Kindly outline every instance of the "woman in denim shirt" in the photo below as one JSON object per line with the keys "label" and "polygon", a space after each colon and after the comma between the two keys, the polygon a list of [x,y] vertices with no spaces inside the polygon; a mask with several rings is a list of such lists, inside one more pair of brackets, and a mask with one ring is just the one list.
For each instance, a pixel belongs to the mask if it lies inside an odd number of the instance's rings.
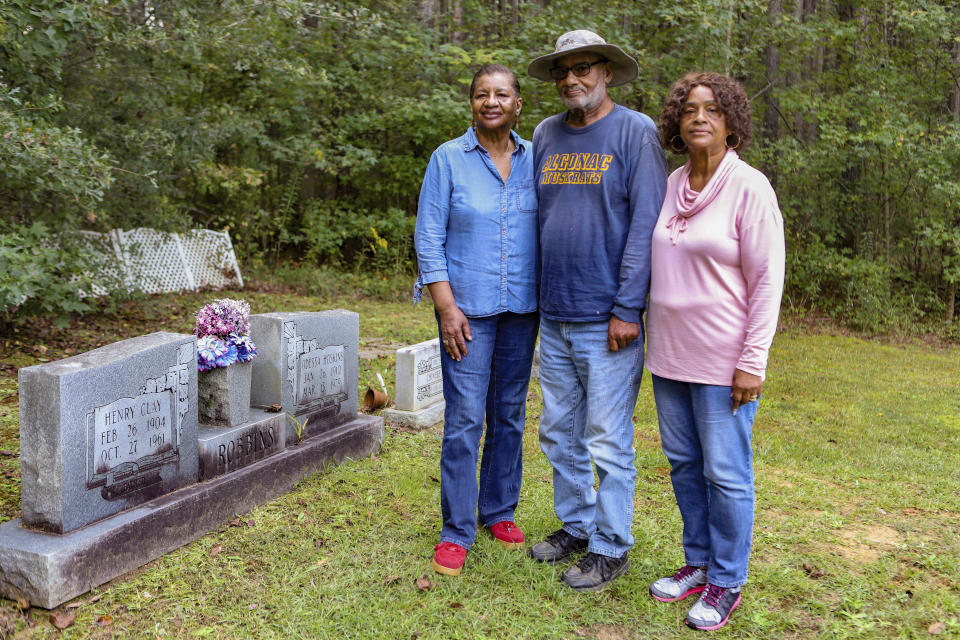
{"label": "woman in denim shirt", "polygon": [[[420,194],[415,239],[419,269],[416,300],[424,284],[428,287],[435,306],[440,336],[445,416],[441,461],[441,505],[443,524],[432,565],[438,573],[454,576],[461,572],[467,551],[475,540],[478,519],[502,545],[520,549],[525,539],[513,520],[521,483],[525,403],[537,330],[538,234],[537,204],[530,144],[511,130],[523,105],[516,77],[506,66],[487,64],[476,73],[469,91],[474,124],[464,135],[440,146],[430,158]],[[475,477],[484,422],[486,426],[479,484]]]}

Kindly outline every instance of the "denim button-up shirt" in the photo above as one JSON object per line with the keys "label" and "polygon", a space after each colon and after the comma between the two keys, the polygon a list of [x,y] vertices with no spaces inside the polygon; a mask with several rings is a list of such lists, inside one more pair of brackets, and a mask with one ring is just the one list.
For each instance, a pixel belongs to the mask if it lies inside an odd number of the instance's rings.
{"label": "denim button-up shirt", "polygon": [[440,146],[431,156],[420,193],[415,235],[419,272],[415,296],[417,302],[423,285],[441,281],[449,281],[457,305],[466,316],[483,317],[505,312],[526,313],[536,311],[538,300],[538,233],[537,198],[533,176],[533,159],[529,143],[511,131],[516,150],[512,153],[510,177],[504,182],[488,153],[478,142],[472,127],[462,136]]}

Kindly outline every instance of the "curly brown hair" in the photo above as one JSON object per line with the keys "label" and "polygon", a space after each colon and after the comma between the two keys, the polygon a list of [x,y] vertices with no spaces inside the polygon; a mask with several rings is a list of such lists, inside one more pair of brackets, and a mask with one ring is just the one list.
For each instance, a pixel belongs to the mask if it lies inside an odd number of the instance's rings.
{"label": "curly brown hair", "polygon": [[749,101],[742,87],[739,83],[725,75],[712,72],[693,72],[687,74],[675,82],[665,98],[659,125],[662,148],[679,154],[687,152],[686,146],[678,152],[670,143],[680,132],[681,109],[691,90],[697,86],[705,86],[711,89],[719,106],[725,117],[727,127],[731,133],[739,136],[739,144],[734,147],[738,152],[742,152],[749,146],[753,129]]}

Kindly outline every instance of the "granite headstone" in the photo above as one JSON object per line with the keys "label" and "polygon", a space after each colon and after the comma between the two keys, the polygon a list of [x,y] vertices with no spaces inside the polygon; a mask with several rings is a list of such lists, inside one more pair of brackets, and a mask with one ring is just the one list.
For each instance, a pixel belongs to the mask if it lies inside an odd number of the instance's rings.
{"label": "granite headstone", "polygon": [[62,534],[197,481],[198,469],[197,430],[197,378],[196,339],[193,335],[159,332],[123,341],[59,361],[24,368],[19,371],[22,517],[24,525]]}
{"label": "granite headstone", "polygon": [[398,349],[396,353],[396,377],[395,408],[385,409],[381,414],[387,422],[423,428],[438,423],[443,419],[445,407],[443,396],[443,386],[439,337],[434,339]]}
{"label": "granite headstone", "polygon": [[[254,361],[251,401],[252,405],[262,409],[278,405],[280,410],[306,426],[302,436],[307,437],[321,433],[357,417],[358,397],[357,385],[358,373],[359,315],[346,309],[319,312],[281,312],[250,315],[251,338],[258,346],[259,354]],[[287,445],[293,445],[299,442],[294,428],[287,428]]]}

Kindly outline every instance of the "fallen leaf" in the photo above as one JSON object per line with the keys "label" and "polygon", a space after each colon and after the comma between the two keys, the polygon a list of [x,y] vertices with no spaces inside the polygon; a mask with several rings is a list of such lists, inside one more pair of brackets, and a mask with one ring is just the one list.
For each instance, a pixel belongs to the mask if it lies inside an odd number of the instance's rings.
{"label": "fallen leaf", "polygon": [[52,611],[49,617],[51,623],[58,629],[62,630],[67,628],[74,624],[76,617],[76,613],[63,611]]}
{"label": "fallen leaf", "polygon": [[246,525],[249,527],[253,527],[255,526],[255,522],[254,520],[250,520],[246,522]]}
{"label": "fallen leaf", "polygon": [[946,626],[945,622],[940,621],[930,625],[927,630],[929,634],[933,635],[937,635],[941,634],[946,630]]}
{"label": "fallen leaf", "polygon": [[99,601],[103,596],[101,593],[90,598],[87,602],[87,604],[91,604]]}
{"label": "fallen leaf", "polygon": [[303,498],[298,498],[296,503],[302,506],[306,506],[308,504],[306,500]]}
{"label": "fallen leaf", "polygon": [[432,475],[427,476],[433,481],[439,483],[439,479],[436,477]]}
{"label": "fallen leaf", "polygon": [[384,585],[389,585],[394,584],[401,580],[401,576],[388,576],[384,581]]}
{"label": "fallen leaf", "polygon": [[268,412],[279,412],[283,409],[282,408],[281,404],[277,403],[270,405],[266,407],[265,411]]}
{"label": "fallen leaf", "polygon": [[113,622],[113,617],[109,615],[104,615],[99,617],[96,621],[98,625],[103,626],[110,626]]}
{"label": "fallen leaf", "polygon": [[434,586],[425,573],[421,578],[416,579],[415,583],[417,587],[420,591],[425,591],[430,589]]}
{"label": "fallen leaf", "polygon": [[922,514],[922,510],[914,507],[909,507],[902,510],[903,514],[908,515],[917,515]]}
{"label": "fallen leaf", "polygon": [[803,570],[807,573],[810,578],[815,579],[822,578],[825,574],[825,570],[817,568],[805,562],[802,565]]}
{"label": "fallen leaf", "polygon": [[0,450],[0,456],[6,456],[11,457],[15,455],[14,451],[8,450]]}
{"label": "fallen leaf", "polygon": [[22,596],[17,598],[17,607],[22,611],[27,611],[31,606],[28,600]]}
{"label": "fallen leaf", "polygon": [[323,547],[325,543],[325,541],[321,539],[317,539],[315,542],[315,546],[318,550],[319,549]]}
{"label": "fallen leaf", "polygon": [[455,609],[463,609],[464,605],[463,604],[458,602],[455,602],[450,605],[450,608]]}
{"label": "fallen leaf", "polygon": [[235,527],[239,527],[243,525],[243,521],[239,518],[235,518],[231,520],[230,519],[229,525]]}
{"label": "fallen leaf", "polygon": [[218,544],[212,547],[209,552],[209,557],[214,557],[219,554],[222,550],[222,545]]}

